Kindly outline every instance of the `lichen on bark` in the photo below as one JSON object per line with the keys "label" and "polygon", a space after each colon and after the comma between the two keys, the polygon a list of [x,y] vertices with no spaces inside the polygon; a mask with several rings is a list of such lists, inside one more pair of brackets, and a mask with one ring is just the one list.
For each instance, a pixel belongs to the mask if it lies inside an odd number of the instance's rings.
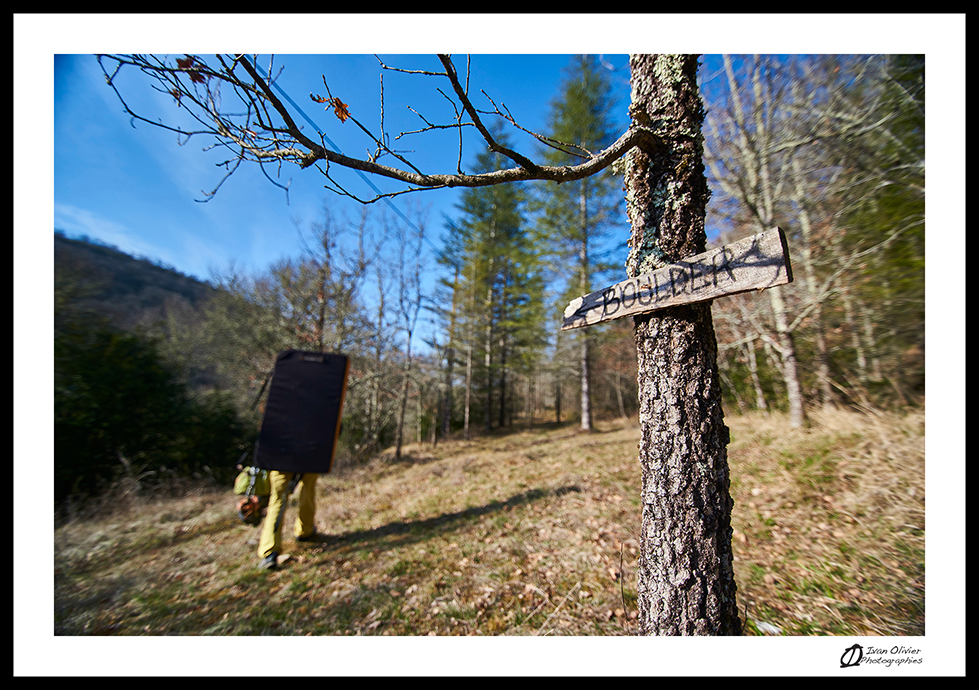
{"label": "lichen on bark", "polygon": [[[642,544],[637,575],[641,630],[645,634],[737,635],[742,631],[735,601],[730,525],[731,503],[726,449],[728,436],[721,409],[716,344],[709,303],[672,308],[635,318],[641,429],[640,458],[643,480]],[[706,250],[705,215],[709,193],[704,172],[701,128],[704,112],[696,81],[697,57],[688,55],[632,55],[632,104],[629,108],[636,125],[650,128],[657,146],[633,149],[627,161],[625,175],[627,208],[632,226],[627,271],[631,277]]]}

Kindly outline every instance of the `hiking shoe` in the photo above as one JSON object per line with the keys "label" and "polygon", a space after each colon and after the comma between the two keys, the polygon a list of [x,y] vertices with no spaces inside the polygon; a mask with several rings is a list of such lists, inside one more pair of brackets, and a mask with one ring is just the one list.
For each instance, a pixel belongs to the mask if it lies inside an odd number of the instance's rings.
{"label": "hiking shoe", "polygon": [[261,561],[260,566],[263,570],[276,570],[278,563],[278,554],[274,552],[271,553]]}
{"label": "hiking shoe", "polygon": [[296,536],[295,539],[298,542],[307,542],[314,541],[318,536],[315,530],[308,535],[304,536]]}

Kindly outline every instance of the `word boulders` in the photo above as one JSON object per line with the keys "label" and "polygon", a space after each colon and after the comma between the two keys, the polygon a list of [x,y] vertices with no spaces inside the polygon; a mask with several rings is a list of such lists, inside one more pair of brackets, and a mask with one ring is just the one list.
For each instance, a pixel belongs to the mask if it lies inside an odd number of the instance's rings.
{"label": "word boulders", "polygon": [[785,235],[780,228],[770,230],[709,251],[635,277],[573,300],[565,309],[562,329],[584,327],[627,316],[635,316],[671,307],[711,300],[727,295],[773,287],[792,282],[792,271]]}

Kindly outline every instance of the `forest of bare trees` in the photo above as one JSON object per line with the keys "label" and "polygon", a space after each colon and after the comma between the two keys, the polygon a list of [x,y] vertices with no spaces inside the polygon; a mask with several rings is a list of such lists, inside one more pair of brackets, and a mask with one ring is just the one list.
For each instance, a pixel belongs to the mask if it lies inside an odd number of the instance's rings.
{"label": "forest of bare trees", "polygon": [[723,57],[722,68],[705,80],[706,99],[713,104],[708,117],[707,156],[717,213],[734,235],[779,225],[789,233],[796,283],[758,295],[737,297],[715,304],[728,402],[742,409],[788,409],[794,426],[806,424],[806,408],[813,405],[899,405],[923,403],[924,379],[924,56],[801,56],[778,60],[769,56]]}

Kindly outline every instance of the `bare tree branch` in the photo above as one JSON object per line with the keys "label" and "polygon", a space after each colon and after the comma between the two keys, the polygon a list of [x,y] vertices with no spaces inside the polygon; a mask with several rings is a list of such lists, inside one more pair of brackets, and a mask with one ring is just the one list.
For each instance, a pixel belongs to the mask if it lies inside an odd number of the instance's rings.
{"label": "bare tree branch", "polygon": [[[337,115],[343,120],[350,119],[370,139],[371,149],[365,158],[352,157],[331,149],[321,133],[318,140],[304,132],[280,94],[273,78],[264,76],[252,56],[216,56],[217,67],[209,66],[202,57],[189,55],[174,60],[175,64],[162,57],[134,55],[99,55],[105,78],[133,119],[175,132],[186,141],[201,134],[216,138],[215,146],[226,147],[232,155],[222,164],[229,170],[216,188],[205,196],[209,199],[244,160],[260,163],[293,163],[303,169],[316,165],[329,182],[328,189],[367,204],[379,199],[420,190],[459,187],[477,187],[523,181],[547,180],[559,183],[582,179],[603,170],[635,146],[653,149],[660,144],[650,130],[633,124],[615,143],[594,155],[575,145],[549,141],[536,133],[535,138],[551,145],[569,146],[581,151],[582,162],[574,166],[543,166],[497,142],[469,97],[468,75],[464,85],[449,55],[438,55],[445,72],[397,69],[378,61],[383,69],[409,74],[447,78],[455,100],[446,95],[456,111],[454,124],[433,124],[419,114],[425,126],[416,132],[454,128],[460,131],[456,173],[424,174],[401,153],[389,148],[383,128],[383,90],[381,108],[381,133],[373,134],[364,124],[350,115],[344,104],[327,89],[328,98],[312,97],[317,101],[335,103]],[[156,82],[154,88],[173,97],[176,105],[204,128],[189,130],[135,113],[114,83],[123,67],[135,67]],[[462,128],[471,126],[478,130],[490,149],[512,160],[515,166],[478,174],[467,174],[461,171]],[[403,183],[405,188],[363,199],[348,191],[329,173],[331,164]],[[221,86],[228,86],[242,111],[223,105]],[[495,110],[488,113],[505,117],[512,125],[519,127],[509,112],[503,113],[493,104]],[[400,161],[402,168],[378,162],[386,154]]]}

